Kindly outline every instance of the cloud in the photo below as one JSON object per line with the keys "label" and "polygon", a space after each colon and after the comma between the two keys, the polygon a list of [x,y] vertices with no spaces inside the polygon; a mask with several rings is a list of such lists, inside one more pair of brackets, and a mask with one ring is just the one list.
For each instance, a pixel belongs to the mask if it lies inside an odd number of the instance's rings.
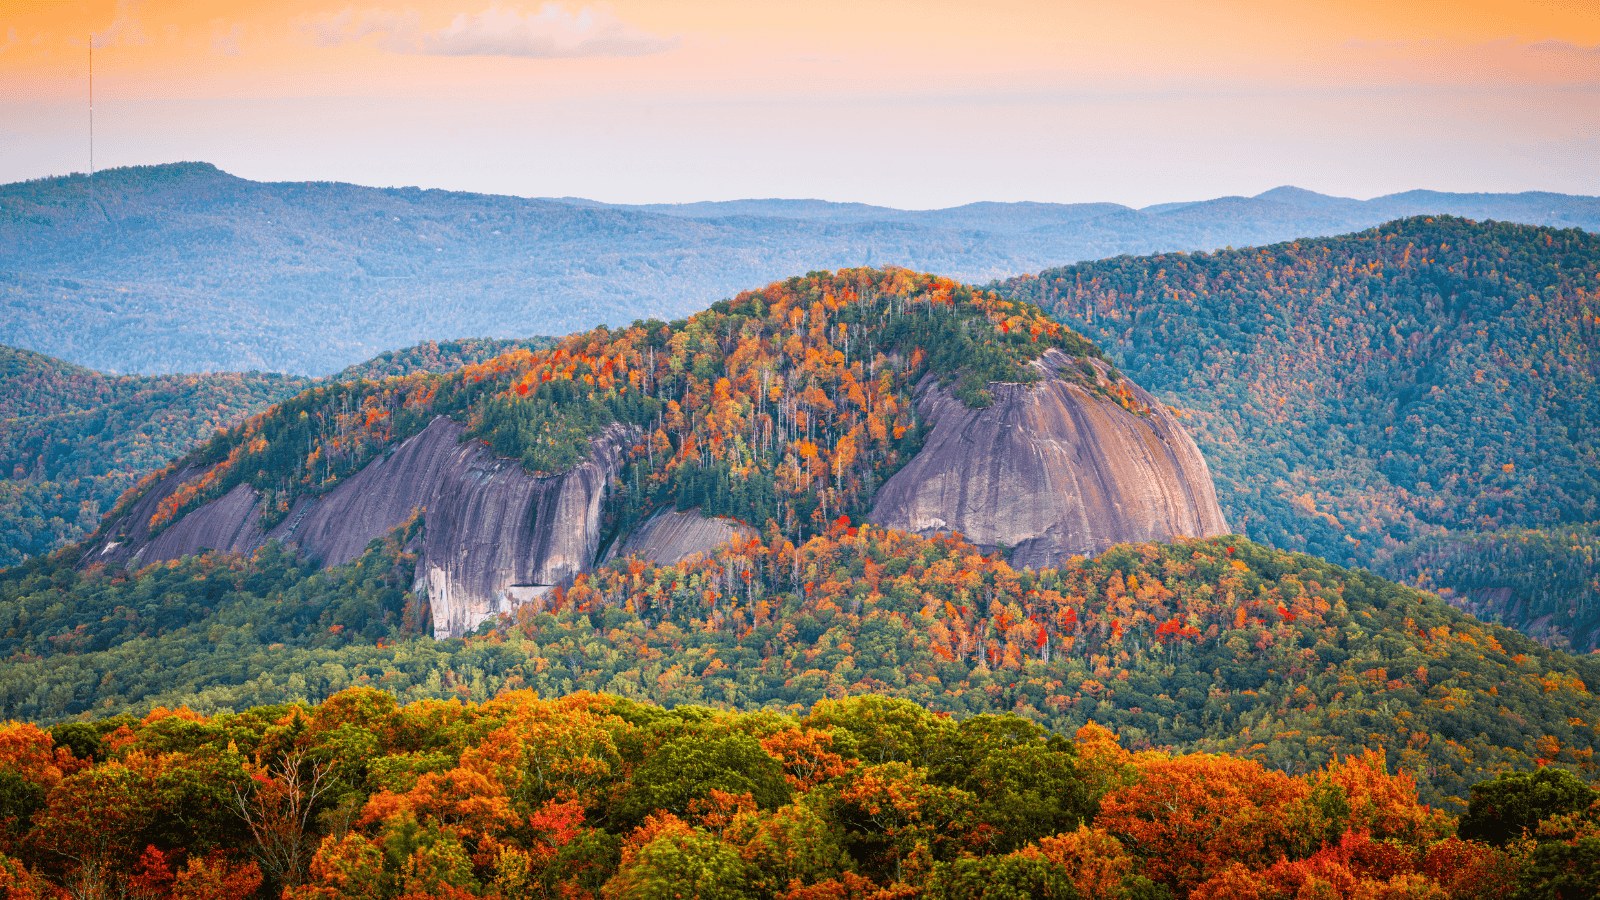
{"label": "cloud", "polygon": [[583,7],[576,14],[568,13],[560,3],[546,3],[538,14],[526,15],[494,5],[476,16],[457,15],[449,27],[424,37],[424,52],[440,55],[489,55],[545,58],[599,56],[638,56],[664,52],[677,42],[643,31],[619,19],[606,8]]}
{"label": "cloud", "polygon": [[676,45],[677,37],[667,38],[645,31],[619,19],[606,7],[584,7],[571,14],[561,3],[545,3],[537,14],[495,4],[477,15],[458,14],[448,26],[434,31],[421,30],[417,15],[348,9],[335,15],[298,24],[320,47],[355,43],[375,34],[377,47],[396,53],[448,56],[494,56],[534,58],[623,57],[661,53]]}
{"label": "cloud", "polygon": [[20,43],[16,29],[13,27],[8,30],[7,40],[2,44],[0,44],[0,53],[4,52],[12,46]]}
{"label": "cloud", "polygon": [[[392,43],[398,34],[414,38],[418,30],[418,19],[415,13],[401,15],[371,10],[359,13],[352,8],[330,16],[297,23],[299,29],[310,35],[318,46],[329,47],[358,42],[372,34],[384,35],[384,44]],[[403,47],[407,42],[403,37],[400,42]]]}
{"label": "cloud", "polygon": [[143,32],[138,19],[140,0],[118,0],[116,17],[106,30],[91,33],[92,46],[96,49],[120,45],[141,45],[149,42]]}
{"label": "cloud", "polygon": [[244,31],[244,25],[236,24],[225,32],[221,24],[217,22],[211,43],[212,49],[226,56],[237,56],[241,54],[240,40]]}
{"label": "cloud", "polygon": [[1565,41],[1555,39],[1551,39],[1530,44],[1527,49],[1534,52],[1586,58],[1600,58],[1600,44],[1593,47],[1585,47]]}

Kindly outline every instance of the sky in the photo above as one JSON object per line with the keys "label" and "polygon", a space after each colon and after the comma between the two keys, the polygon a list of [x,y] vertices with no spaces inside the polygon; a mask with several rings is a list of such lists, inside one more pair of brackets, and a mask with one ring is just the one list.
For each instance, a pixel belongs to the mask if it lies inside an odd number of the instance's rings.
{"label": "sky", "polygon": [[272,181],[318,180],[642,203],[777,197],[814,198],[923,209],[980,201],[1113,202],[1135,205],[1257,193],[1284,184],[1360,199],[1406,190],[1600,192],[1600,1],[1445,2],[1441,0],[1305,0],[1277,2],[834,0],[654,0],[517,4],[508,0],[165,2],[158,0],[0,0],[0,184],[90,169],[90,44],[93,48],[93,164],[96,169],[187,160],[209,162],[240,177]]}

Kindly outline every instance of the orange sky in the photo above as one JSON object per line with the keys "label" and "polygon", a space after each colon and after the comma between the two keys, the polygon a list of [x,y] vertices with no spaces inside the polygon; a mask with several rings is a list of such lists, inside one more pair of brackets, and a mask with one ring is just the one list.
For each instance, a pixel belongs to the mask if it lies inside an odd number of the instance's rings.
{"label": "orange sky", "polygon": [[640,202],[802,195],[924,208],[985,199],[1148,203],[1263,190],[1284,183],[1358,197],[1418,187],[1454,190],[1552,190],[1600,195],[1600,3],[1589,0],[1503,2],[1095,3],[1059,2],[616,2],[609,4],[316,2],[235,3],[0,0],[0,182],[87,169],[88,35],[94,33],[96,167],[203,158],[241,176],[264,179],[328,179]]}

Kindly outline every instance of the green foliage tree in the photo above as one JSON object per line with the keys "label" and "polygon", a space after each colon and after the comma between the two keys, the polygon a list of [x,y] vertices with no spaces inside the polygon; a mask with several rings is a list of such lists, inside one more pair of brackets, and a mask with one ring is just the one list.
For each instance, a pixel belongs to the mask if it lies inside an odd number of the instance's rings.
{"label": "green foliage tree", "polygon": [[931,889],[927,895],[934,900],[1078,900],[1080,895],[1064,870],[1037,856],[1013,854],[1004,856],[987,856],[961,859],[936,867],[930,880]]}
{"label": "green foliage tree", "polygon": [[1468,807],[1460,822],[1459,831],[1463,838],[1503,846],[1534,831],[1541,822],[1552,817],[1585,812],[1600,799],[1600,793],[1568,771],[1546,768],[1533,772],[1508,772],[1473,786]]}
{"label": "green foliage tree", "polygon": [[749,794],[758,808],[773,809],[787,802],[791,794],[780,765],[766,753],[754,737],[737,733],[720,735],[702,732],[685,734],[667,741],[636,772],[618,813],[624,821],[639,822],[652,810],[664,810],[682,816],[691,815],[696,800],[705,800],[714,789],[732,795]]}
{"label": "green foliage tree", "polygon": [[605,896],[643,900],[675,900],[689,897],[707,900],[747,900],[754,896],[748,887],[750,875],[736,850],[702,831],[664,833],[639,849],[634,865],[619,872],[618,881]]}

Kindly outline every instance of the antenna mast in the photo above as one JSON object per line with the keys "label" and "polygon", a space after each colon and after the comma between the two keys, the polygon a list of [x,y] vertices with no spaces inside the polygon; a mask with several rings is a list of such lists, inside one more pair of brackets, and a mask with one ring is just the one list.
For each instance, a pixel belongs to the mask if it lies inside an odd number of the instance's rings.
{"label": "antenna mast", "polygon": [[89,175],[91,183],[94,171],[93,110],[93,50],[94,36],[91,30],[89,45]]}

